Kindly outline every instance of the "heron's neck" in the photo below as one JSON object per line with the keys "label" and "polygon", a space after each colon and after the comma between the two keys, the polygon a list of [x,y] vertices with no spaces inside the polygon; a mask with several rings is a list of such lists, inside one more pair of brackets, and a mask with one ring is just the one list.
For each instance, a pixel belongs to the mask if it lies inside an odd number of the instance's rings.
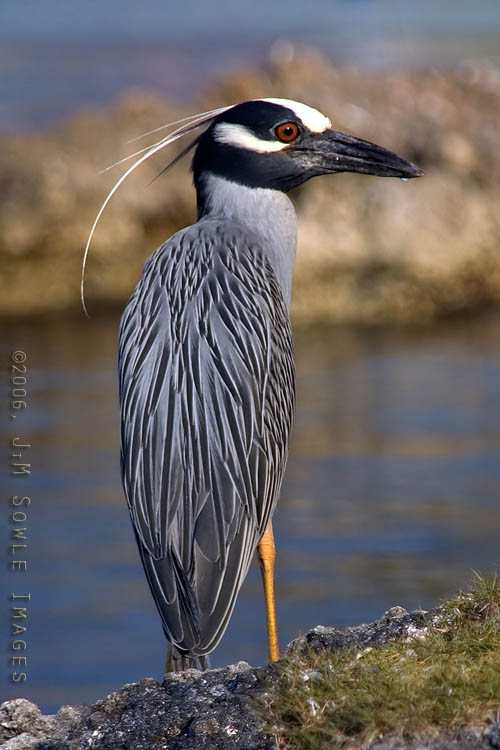
{"label": "heron's neck", "polygon": [[280,191],[261,188],[251,188],[226,180],[211,173],[205,173],[197,180],[198,216],[199,220],[206,218],[222,218],[235,221],[248,227],[250,236],[257,237],[273,268],[288,307],[290,303],[293,270],[295,262],[297,235],[296,217],[293,205],[289,198]]}

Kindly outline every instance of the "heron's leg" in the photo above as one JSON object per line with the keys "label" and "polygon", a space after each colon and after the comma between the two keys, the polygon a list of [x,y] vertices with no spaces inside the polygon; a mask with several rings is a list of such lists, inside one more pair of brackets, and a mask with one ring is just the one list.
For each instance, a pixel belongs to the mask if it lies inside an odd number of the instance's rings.
{"label": "heron's leg", "polygon": [[270,662],[279,660],[279,652],[275,609],[274,588],[274,571],[275,549],[272,525],[270,522],[258,546],[258,553],[264,589],[266,608],[267,624]]}

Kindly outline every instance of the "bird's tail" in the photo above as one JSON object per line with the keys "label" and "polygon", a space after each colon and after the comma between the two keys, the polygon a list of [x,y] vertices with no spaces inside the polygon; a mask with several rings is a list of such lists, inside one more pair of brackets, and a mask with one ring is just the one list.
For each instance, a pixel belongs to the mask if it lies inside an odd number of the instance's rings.
{"label": "bird's tail", "polygon": [[208,655],[194,655],[188,652],[180,651],[175,645],[168,643],[166,663],[165,672],[180,672],[189,669],[196,669],[202,671],[209,669],[210,665]]}

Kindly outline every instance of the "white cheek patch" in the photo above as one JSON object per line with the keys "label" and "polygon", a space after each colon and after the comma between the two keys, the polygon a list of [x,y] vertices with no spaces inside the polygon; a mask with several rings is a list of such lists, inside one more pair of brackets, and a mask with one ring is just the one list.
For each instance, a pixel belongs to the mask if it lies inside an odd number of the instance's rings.
{"label": "white cheek patch", "polygon": [[232,146],[246,149],[262,153],[278,152],[284,149],[289,144],[277,141],[261,139],[244,126],[240,124],[226,123],[220,123],[214,127],[214,138],[219,142]]}
{"label": "white cheek patch", "polygon": [[287,108],[293,111],[302,122],[304,126],[314,133],[321,133],[332,127],[331,121],[327,117],[317,110],[305,104],[291,100],[276,98],[268,98],[260,100],[279,105]]}

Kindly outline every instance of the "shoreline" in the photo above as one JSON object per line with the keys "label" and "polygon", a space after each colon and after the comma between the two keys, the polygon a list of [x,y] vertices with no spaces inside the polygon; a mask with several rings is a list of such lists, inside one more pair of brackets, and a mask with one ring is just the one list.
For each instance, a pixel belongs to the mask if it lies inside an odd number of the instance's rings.
{"label": "shoreline", "polygon": [[460,592],[433,610],[408,612],[403,607],[393,606],[375,622],[341,630],[319,625],[288,644],[279,661],[254,669],[245,662],[203,672],[194,669],[166,674],[162,683],[148,677],[130,684],[91,705],[64,706],[54,715],[43,716],[36,705],[22,698],[2,703],[0,735],[5,750],[35,750],[40,742],[45,750],[106,750],[131,746],[136,750],[199,750],[229,750],[240,747],[269,750],[278,746],[298,750],[343,747],[382,750],[484,750],[498,746],[500,731],[498,707],[500,702],[498,632],[500,587],[497,575],[482,577],[478,573],[469,593]]}
{"label": "shoreline", "polygon": [[[299,236],[291,315],[298,326],[322,323],[401,324],[426,323],[455,314],[465,314],[500,305],[500,223],[498,219],[500,160],[500,72],[478,66],[455,73],[395,73],[383,75],[336,68],[316,52],[303,50],[265,70],[250,68],[222,78],[205,96],[182,108],[152,93],[132,92],[124,95],[109,108],[77,114],[62,127],[28,135],[3,137],[0,168],[4,176],[4,200],[0,210],[0,255],[5,270],[0,281],[0,317],[80,311],[79,288],[83,250],[96,212],[120,170],[99,174],[102,168],[130,153],[130,138],[188,113],[254,97],[256,93],[307,100],[332,117],[335,127],[387,146],[424,168],[424,178],[404,184],[400,181],[352,175],[336,175],[322,181],[314,180],[290,194],[297,209]],[[195,221],[195,199],[187,160],[161,180],[155,180],[171,153],[145,163],[138,174],[124,184],[106,211],[93,240],[86,272],[87,302],[96,309],[122,306],[132,291],[147,256],[176,230]]]}

